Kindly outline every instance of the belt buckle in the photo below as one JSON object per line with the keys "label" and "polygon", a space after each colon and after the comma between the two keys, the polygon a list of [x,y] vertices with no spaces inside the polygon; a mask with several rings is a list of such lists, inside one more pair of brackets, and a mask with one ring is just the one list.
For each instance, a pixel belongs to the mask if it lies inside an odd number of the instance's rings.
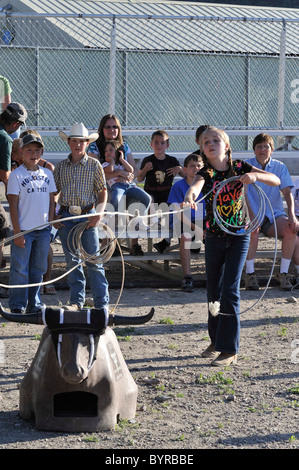
{"label": "belt buckle", "polygon": [[69,206],[69,213],[72,215],[81,215],[81,207],[79,206]]}

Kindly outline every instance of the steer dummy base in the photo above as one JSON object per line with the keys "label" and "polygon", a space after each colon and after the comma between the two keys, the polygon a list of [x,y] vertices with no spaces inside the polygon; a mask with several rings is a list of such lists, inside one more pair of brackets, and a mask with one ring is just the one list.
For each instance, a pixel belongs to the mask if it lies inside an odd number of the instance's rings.
{"label": "steer dummy base", "polygon": [[88,377],[80,383],[70,383],[64,380],[59,366],[55,349],[51,336],[47,327],[43,331],[39,347],[29,369],[20,385],[20,396],[19,413],[21,418],[28,420],[34,419],[37,429],[67,432],[92,432],[113,429],[120,419],[131,419],[135,416],[137,400],[137,386],[132,377],[124,360],[115,335],[111,328],[107,327],[106,332],[100,336],[97,352],[97,357],[88,373]]}

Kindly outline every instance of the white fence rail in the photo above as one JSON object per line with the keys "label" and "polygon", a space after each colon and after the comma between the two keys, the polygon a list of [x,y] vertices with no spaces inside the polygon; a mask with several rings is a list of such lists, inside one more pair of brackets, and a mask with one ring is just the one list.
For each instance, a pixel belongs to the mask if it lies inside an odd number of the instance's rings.
{"label": "white fence rail", "polygon": [[[232,138],[238,136],[245,136],[252,139],[258,134],[262,132],[266,132],[274,138],[283,142],[279,150],[276,148],[272,155],[275,158],[284,162],[287,166],[291,175],[295,176],[299,175],[299,149],[294,148],[292,144],[294,138],[299,135],[299,128],[282,129],[274,128],[276,129],[263,128],[247,129],[243,128],[235,129],[230,129],[224,128],[225,132]],[[178,158],[182,164],[188,154],[195,150],[194,140],[196,128],[173,128],[166,130],[171,138],[177,136],[187,136],[191,138],[192,145],[188,150],[187,148],[183,151],[169,151],[168,153]],[[123,128],[122,133],[125,139],[129,137],[133,138],[141,136],[146,136],[149,144],[151,134],[158,128]],[[35,128],[43,138],[56,138],[60,129],[67,133],[70,129],[70,126],[58,128],[45,128],[37,127]],[[62,159],[67,157],[68,153],[67,149],[59,152],[47,151],[47,148],[45,151],[46,158],[54,164]],[[149,145],[141,151],[134,151],[134,140],[132,140],[132,153],[138,165],[140,164],[142,159],[152,153],[150,149]],[[244,150],[237,148],[232,148],[233,152],[233,158],[239,158],[244,159],[249,158],[254,155],[252,150]],[[97,128],[89,128],[90,133],[97,132]]]}

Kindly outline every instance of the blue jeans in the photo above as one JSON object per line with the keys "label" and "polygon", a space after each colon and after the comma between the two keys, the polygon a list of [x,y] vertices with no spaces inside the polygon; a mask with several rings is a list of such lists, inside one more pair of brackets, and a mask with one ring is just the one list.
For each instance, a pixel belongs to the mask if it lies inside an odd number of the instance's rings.
{"label": "blue jeans", "polygon": [[144,207],[141,208],[144,209],[140,211],[141,215],[146,215],[149,209],[151,203],[151,199],[150,195],[140,188],[133,183],[116,183],[111,186],[110,190],[111,194],[110,201],[116,211],[121,211],[126,209],[126,205],[123,202],[123,196],[125,196],[127,200],[132,199],[141,203]]}
{"label": "blue jeans", "polygon": [[[96,264],[89,262],[85,262],[88,274],[90,288],[92,292],[94,301],[94,307],[98,309],[102,308],[108,305],[109,301],[108,280],[107,282],[104,269],[101,263]],[[70,304],[76,304],[82,309],[85,302],[86,279],[84,274],[83,265],[79,265],[68,275],[68,282],[70,289]],[[68,240],[69,233],[73,227],[80,223],[87,221],[87,218],[77,219],[62,222],[64,226],[57,231],[60,238],[66,260],[67,270],[71,269],[81,261],[78,256],[72,254],[71,251],[75,251],[71,238]],[[89,228],[88,230],[84,230],[81,237],[82,248],[89,254],[98,253],[100,248],[97,228]],[[65,210],[62,214],[62,218],[71,217],[70,213]],[[89,213],[95,213],[94,209]]]}
{"label": "blue jeans", "polygon": [[218,237],[207,231],[205,241],[205,251],[207,282],[207,299],[209,303],[217,301],[220,302],[220,312],[232,315],[222,315],[212,316],[209,311],[208,324],[208,329],[211,342],[214,346],[216,351],[225,352],[233,354],[239,352],[240,322],[240,316],[236,314],[240,313],[240,283],[242,271],[246,258],[250,240],[250,235],[238,236],[231,235]]}
{"label": "blue jeans", "polygon": [[[21,285],[41,283],[45,272],[47,271],[47,260],[50,244],[50,226],[40,230],[35,230],[24,235],[25,241],[25,248],[17,247],[12,241],[11,248],[10,285]],[[21,309],[28,312],[34,312],[38,310],[42,307],[40,296],[40,286],[25,288],[16,288],[10,289],[9,305],[10,309]]]}

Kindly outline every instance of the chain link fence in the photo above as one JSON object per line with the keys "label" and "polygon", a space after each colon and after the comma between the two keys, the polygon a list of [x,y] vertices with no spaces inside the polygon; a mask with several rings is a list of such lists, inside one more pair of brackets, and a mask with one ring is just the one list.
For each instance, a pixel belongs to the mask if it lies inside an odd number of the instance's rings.
{"label": "chain link fence", "polygon": [[[109,112],[116,113],[123,126],[137,128],[146,126],[154,128],[193,127],[206,123],[222,127],[267,128],[298,128],[299,86],[299,19],[197,17],[126,15],[16,14],[8,15],[0,14],[0,59],[2,66],[1,74],[9,79],[12,89],[12,99],[24,104],[29,114],[27,125],[51,128],[70,126],[76,121],[83,122],[88,127],[97,128],[101,117]],[[180,135],[171,138],[170,150],[182,151],[195,149],[194,137]],[[132,149],[136,151],[150,149],[148,136],[130,137]],[[250,148],[250,137],[234,137],[233,148],[244,149]],[[50,138],[45,147],[53,151],[61,151],[61,139]]]}

